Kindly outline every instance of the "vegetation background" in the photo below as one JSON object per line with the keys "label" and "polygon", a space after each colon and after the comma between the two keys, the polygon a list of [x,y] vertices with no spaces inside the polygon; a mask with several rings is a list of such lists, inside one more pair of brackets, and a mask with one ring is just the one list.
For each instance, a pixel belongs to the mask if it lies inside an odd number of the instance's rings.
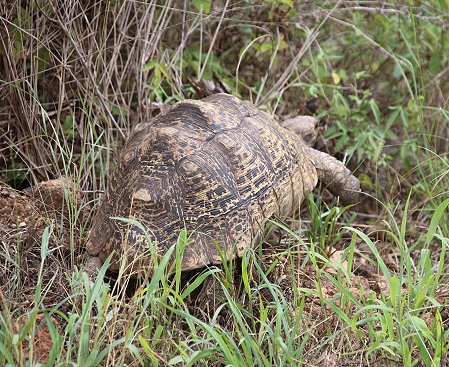
{"label": "vegetation background", "polygon": [[[448,365],[448,275],[449,135],[449,0],[397,1],[195,0],[191,1],[73,0],[1,1],[0,7],[0,179],[18,190],[58,177],[69,177],[80,196],[66,194],[57,216],[31,240],[17,241],[19,228],[0,230],[0,365],[153,366],[343,366],[438,366]],[[345,162],[361,181],[365,199],[356,208],[343,208],[322,188],[309,197],[302,214],[302,233],[275,222],[267,233],[284,233],[250,250],[240,262],[206,270],[186,284],[177,271],[175,277],[167,276],[168,256],[151,278],[136,282],[121,274],[109,283],[90,283],[85,273],[77,270],[83,258],[85,236],[121,145],[135,124],[146,122],[176,101],[222,91],[247,99],[281,119],[301,113],[320,117],[322,133],[317,145]],[[219,277],[226,298],[224,303],[210,309],[191,300],[207,277]],[[180,233],[179,246],[185,243],[185,233]],[[238,277],[233,276],[232,267],[240,268]]]}

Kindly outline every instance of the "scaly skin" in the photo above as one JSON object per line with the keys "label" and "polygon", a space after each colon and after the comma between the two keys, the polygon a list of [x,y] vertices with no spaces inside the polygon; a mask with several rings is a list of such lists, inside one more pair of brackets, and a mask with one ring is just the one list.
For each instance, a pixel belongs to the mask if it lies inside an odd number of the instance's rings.
{"label": "scaly skin", "polygon": [[352,175],[351,171],[343,165],[343,163],[326,153],[307,147],[307,153],[312,160],[318,173],[318,179],[325,184],[327,189],[333,194],[340,197],[341,202],[346,205],[355,204],[359,201],[360,191],[360,183],[358,179]]}

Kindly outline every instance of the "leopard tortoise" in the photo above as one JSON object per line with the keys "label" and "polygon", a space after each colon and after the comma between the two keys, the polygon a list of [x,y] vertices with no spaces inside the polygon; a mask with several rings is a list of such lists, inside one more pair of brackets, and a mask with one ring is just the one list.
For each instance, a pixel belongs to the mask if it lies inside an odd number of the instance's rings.
{"label": "leopard tortoise", "polygon": [[[250,244],[253,237],[259,233],[267,219],[274,216],[282,220],[292,215],[308,192],[316,186],[318,178],[345,203],[356,202],[359,190],[359,182],[343,164],[334,158],[305,144],[301,136],[294,133],[294,126],[287,129],[252,104],[226,94],[216,94],[200,100],[187,100],[177,103],[166,113],[158,117],[151,123],[138,125],[127,141],[95,218],[87,244],[88,254],[99,264],[115,251],[109,270],[118,271],[121,258],[138,270],[144,268],[151,272],[153,263],[149,255],[148,236],[157,255],[162,255],[175,243],[181,230],[186,227],[190,240],[184,251],[181,269],[189,270],[220,263],[221,259],[217,246],[229,257],[241,255]],[[120,220],[116,218],[131,218],[141,223]]]}

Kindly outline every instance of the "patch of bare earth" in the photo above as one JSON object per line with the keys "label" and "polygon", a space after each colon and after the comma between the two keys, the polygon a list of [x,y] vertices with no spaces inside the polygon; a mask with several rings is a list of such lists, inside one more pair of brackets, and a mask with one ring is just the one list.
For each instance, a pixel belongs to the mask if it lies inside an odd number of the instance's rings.
{"label": "patch of bare earth", "polygon": [[[67,274],[72,270],[70,244],[71,230],[66,219],[62,217],[60,212],[48,209],[44,201],[35,197],[30,193],[17,191],[0,181],[0,205],[2,209],[0,213],[0,289],[10,304],[12,309],[20,309],[22,313],[34,308],[38,302],[42,301],[42,305],[48,308],[65,303],[72,291],[70,287]],[[39,281],[42,291],[40,295],[42,299],[35,299],[35,291]]]}

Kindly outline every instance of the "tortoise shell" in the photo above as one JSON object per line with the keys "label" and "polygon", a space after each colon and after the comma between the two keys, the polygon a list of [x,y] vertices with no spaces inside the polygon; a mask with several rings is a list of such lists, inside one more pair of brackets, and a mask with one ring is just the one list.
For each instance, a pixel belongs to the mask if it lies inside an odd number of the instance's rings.
{"label": "tortoise shell", "polygon": [[[189,239],[182,260],[183,271],[221,262],[221,257],[217,247],[228,257],[241,255],[251,243],[252,237],[261,231],[267,218],[275,216],[284,219],[298,208],[305,194],[313,189],[317,182],[317,172],[301,138],[278,124],[274,119],[251,104],[225,94],[218,94],[199,100],[188,100],[177,103],[165,114],[154,119],[151,123],[138,125],[126,143],[94,221],[87,245],[88,253],[104,261],[113,251],[117,253],[109,268],[116,272],[120,266],[119,257],[126,260],[138,270],[142,267],[151,271],[153,265],[150,246],[161,256],[176,242],[181,230],[186,229]],[[116,218],[131,218],[136,221],[125,221]]]}

